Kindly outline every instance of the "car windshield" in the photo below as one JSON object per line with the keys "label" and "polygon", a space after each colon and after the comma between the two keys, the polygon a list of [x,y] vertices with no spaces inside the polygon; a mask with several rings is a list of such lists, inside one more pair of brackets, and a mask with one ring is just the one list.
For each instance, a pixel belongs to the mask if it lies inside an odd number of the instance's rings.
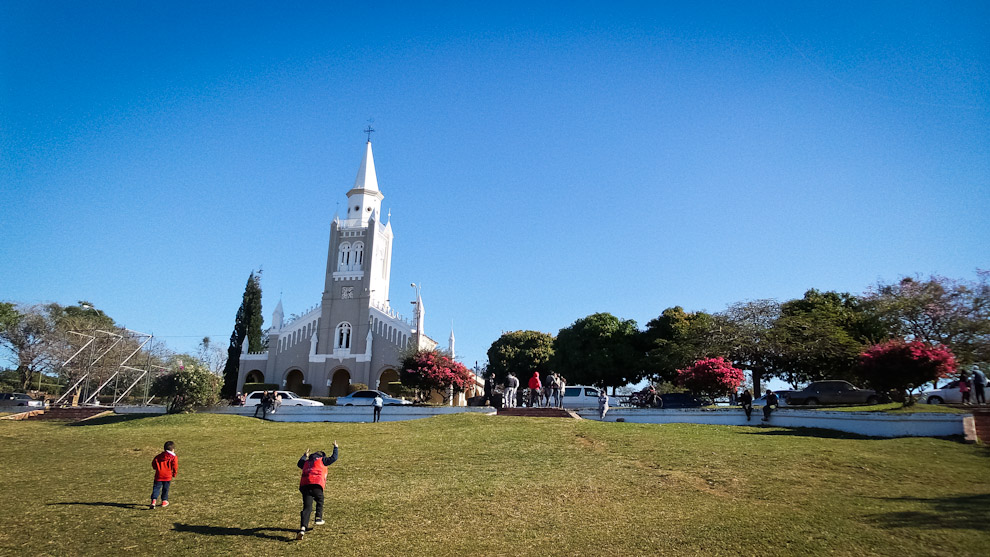
{"label": "car windshield", "polygon": [[281,393],[283,397],[283,398],[287,398],[292,399],[299,398],[295,393],[291,392],[284,391],[282,392]]}

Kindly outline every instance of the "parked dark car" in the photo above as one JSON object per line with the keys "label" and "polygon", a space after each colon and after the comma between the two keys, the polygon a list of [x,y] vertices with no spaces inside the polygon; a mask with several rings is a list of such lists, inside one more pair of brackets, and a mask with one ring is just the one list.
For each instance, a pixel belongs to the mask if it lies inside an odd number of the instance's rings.
{"label": "parked dark car", "polygon": [[666,409],[677,408],[695,408],[707,406],[712,402],[696,397],[689,393],[668,393],[661,395],[662,403],[662,408]]}
{"label": "parked dark car", "polygon": [[870,405],[875,404],[880,400],[875,390],[859,389],[847,381],[835,380],[812,382],[802,390],[792,392],[787,396],[786,400],[789,405],[800,405],[815,406],[821,404],[829,405],[858,404],[865,404]]}

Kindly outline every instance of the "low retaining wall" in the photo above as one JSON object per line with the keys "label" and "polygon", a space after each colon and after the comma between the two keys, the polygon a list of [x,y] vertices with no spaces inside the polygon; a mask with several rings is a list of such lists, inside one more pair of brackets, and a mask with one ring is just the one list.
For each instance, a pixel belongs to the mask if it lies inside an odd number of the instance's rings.
{"label": "low retaining wall", "polygon": [[[875,437],[941,437],[965,434],[966,421],[972,422],[972,416],[967,414],[933,413],[913,413],[893,414],[881,412],[842,412],[818,410],[798,410],[786,408],[774,411],[768,425],[784,427],[822,428]],[[651,409],[617,408],[608,410],[605,421],[614,422],[621,418],[626,422],[637,423],[687,423],[721,425],[752,426],[762,425],[762,408],[756,407],[753,412],[751,421],[747,421],[742,409]],[[598,420],[598,409],[578,409],[577,413],[583,418]]]}
{"label": "low retaining wall", "polygon": [[[373,417],[372,406],[328,406],[316,407],[294,406],[283,406],[274,414],[268,413],[265,419],[278,422],[371,422]],[[466,412],[495,415],[496,409],[489,407],[390,406],[385,406],[381,412],[380,421],[404,421]],[[255,416],[256,406],[225,406],[200,411],[210,413],[245,416],[250,417]],[[114,410],[120,414],[165,414],[165,408],[160,406],[132,406],[130,407],[118,407]]]}

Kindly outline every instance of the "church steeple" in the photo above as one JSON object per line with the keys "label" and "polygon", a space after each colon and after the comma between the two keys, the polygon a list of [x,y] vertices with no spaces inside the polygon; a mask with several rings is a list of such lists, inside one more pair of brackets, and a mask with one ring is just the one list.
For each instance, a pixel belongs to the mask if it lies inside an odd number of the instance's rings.
{"label": "church steeple", "polygon": [[362,225],[366,225],[370,218],[374,217],[376,221],[380,221],[380,204],[384,196],[379,189],[370,139],[366,145],[366,150],[358,171],[353,188],[347,193],[348,205],[345,218],[349,220],[359,219]]}

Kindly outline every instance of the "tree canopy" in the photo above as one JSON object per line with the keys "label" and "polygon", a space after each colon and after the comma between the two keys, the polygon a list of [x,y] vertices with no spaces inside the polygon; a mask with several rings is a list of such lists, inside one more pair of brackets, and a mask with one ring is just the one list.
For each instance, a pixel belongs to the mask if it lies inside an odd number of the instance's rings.
{"label": "tree canopy", "polygon": [[577,320],[570,326],[559,331],[554,343],[553,369],[567,378],[569,384],[596,384],[615,388],[637,381],[644,375],[636,322],[632,320],[622,320],[609,313],[596,313]]}
{"label": "tree canopy", "polygon": [[504,383],[510,371],[522,380],[532,376],[534,372],[539,372],[541,377],[545,377],[551,370],[551,362],[554,352],[553,348],[554,338],[551,334],[528,330],[524,331],[520,330],[502,334],[490,347],[487,352],[489,362],[487,369],[490,373],[495,373],[496,381]]}
{"label": "tree canopy", "polygon": [[418,350],[403,357],[399,374],[402,385],[414,389],[417,393],[417,400],[424,401],[428,399],[432,391],[436,391],[446,398],[447,392],[450,388],[455,392],[465,392],[472,384],[472,375],[463,364],[454,360],[447,353],[433,348],[432,350]]}

